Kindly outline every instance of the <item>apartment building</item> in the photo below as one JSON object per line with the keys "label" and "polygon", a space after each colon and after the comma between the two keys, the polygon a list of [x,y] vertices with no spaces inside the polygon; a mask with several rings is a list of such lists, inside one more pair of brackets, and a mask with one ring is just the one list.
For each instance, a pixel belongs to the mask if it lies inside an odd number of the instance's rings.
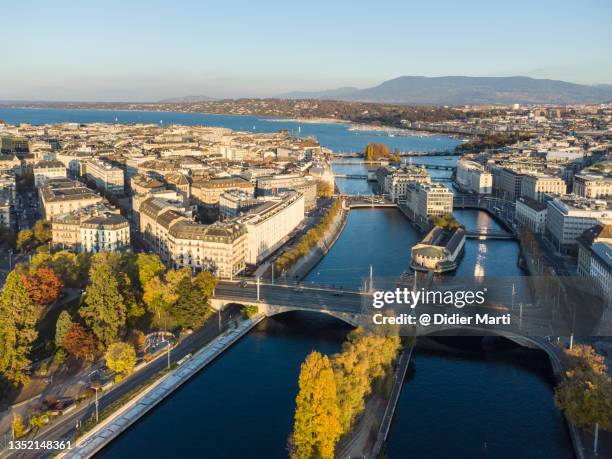
{"label": "apartment building", "polygon": [[430,177],[425,168],[413,166],[405,166],[398,169],[389,167],[381,168],[377,171],[377,178],[382,177],[382,179],[379,183],[382,187],[384,193],[389,195],[389,198],[394,202],[405,202],[408,196],[410,184],[417,183],[431,183]]}
{"label": "apartment building", "polygon": [[104,201],[103,197],[98,194],[78,181],[69,179],[52,179],[47,181],[45,185],[39,188],[39,196],[44,218],[49,220],[54,216],[72,212],[85,207],[99,203]]}
{"label": "apartment building", "polygon": [[93,159],[93,155],[91,152],[70,150],[63,150],[56,152],[55,159],[63,163],[65,168],[69,171],[72,176],[80,176],[83,165],[87,161]]}
{"label": "apartment building", "polygon": [[231,278],[244,270],[246,262],[247,244],[247,234],[245,225],[234,222],[219,222],[209,225],[195,223],[161,199],[151,198],[142,203],[140,207],[140,231],[144,241],[165,263],[176,268],[188,267],[194,271],[209,270],[223,278]]}
{"label": "apartment building", "polygon": [[574,195],[567,195],[567,196],[555,198],[547,202],[547,208],[546,227],[545,234],[556,246],[559,251],[565,252],[576,246],[576,239],[586,230],[599,224],[604,225],[612,224],[612,207],[610,202],[601,200],[591,200]]}
{"label": "apartment building", "polygon": [[35,164],[33,168],[34,182],[35,187],[37,188],[45,184],[49,179],[61,179],[67,177],[67,173],[66,168],[62,162],[55,160],[43,160]]}
{"label": "apartment building", "polygon": [[252,183],[240,177],[230,177],[226,178],[214,178],[194,181],[191,186],[191,197],[198,205],[202,205],[208,207],[215,207],[219,205],[219,198],[222,193],[232,190],[238,190],[253,195],[255,190]]}
{"label": "apartment building", "polygon": [[261,200],[256,198],[251,194],[236,190],[230,190],[232,191],[225,192],[220,195],[219,204],[220,217],[223,219],[232,218],[257,206],[263,202]]}
{"label": "apartment building", "polygon": [[456,181],[460,188],[468,192],[479,194],[491,194],[493,187],[493,178],[491,173],[486,171],[480,163],[473,161],[461,159],[457,162],[456,177]]}
{"label": "apartment building", "polygon": [[597,174],[589,172],[590,173],[582,173],[574,175],[573,186],[573,194],[587,198],[600,198],[612,196],[612,174]]}
{"label": "apartment building", "polygon": [[577,240],[578,246],[578,262],[577,271],[578,275],[587,279],[590,285],[594,285],[597,291],[606,301],[608,308],[612,303],[612,226],[608,225],[597,225],[585,231]]}
{"label": "apartment building", "polygon": [[522,189],[522,181],[525,175],[524,172],[514,169],[505,167],[500,170],[499,181],[499,192],[502,198],[510,201],[514,201],[521,195]]}
{"label": "apartment building", "polygon": [[11,197],[11,193],[7,190],[0,190],[0,227],[8,228],[12,228],[15,224],[13,209],[13,201]]}
{"label": "apartment building", "polygon": [[528,197],[517,197],[515,208],[515,219],[520,227],[528,227],[533,232],[537,234],[543,234],[545,230],[546,225],[547,205],[541,202]]}
{"label": "apartment building", "polygon": [[97,204],[65,214],[55,216],[51,219],[52,227],[52,238],[54,246],[77,252],[94,252],[109,251],[114,252],[130,250],[130,229],[128,220],[121,215],[117,209],[113,209],[102,204]]}
{"label": "apartment building", "polygon": [[427,226],[428,221],[430,217],[452,214],[453,210],[453,200],[454,196],[451,190],[442,184],[430,183],[412,183],[409,187],[404,209],[407,209],[415,223],[423,228]]}
{"label": "apartment building", "polygon": [[97,158],[88,160],[84,164],[84,174],[86,178],[94,182],[99,189],[102,189],[115,194],[124,194],[124,170],[108,161]]}
{"label": "apartment building", "polygon": [[280,174],[272,176],[264,176],[257,178],[257,196],[270,196],[293,190],[301,193],[304,197],[305,210],[309,210],[315,207],[317,195],[317,183],[313,176],[303,176],[299,174]]}
{"label": "apartment building", "polygon": [[8,155],[0,154],[0,174],[4,174],[7,173],[15,175],[21,175],[22,171],[22,167],[21,160],[14,155]]}
{"label": "apartment building", "polygon": [[261,202],[258,206],[252,209],[245,215],[237,218],[236,222],[243,224],[247,230],[247,249],[246,262],[254,265],[259,263],[282,245],[293,231],[301,224],[304,218],[304,199],[301,193],[292,191]]}
{"label": "apartment building", "polygon": [[561,178],[539,173],[524,174],[521,183],[521,191],[520,195],[528,197],[534,200],[542,202],[545,194],[558,195],[565,195],[567,190],[566,183]]}

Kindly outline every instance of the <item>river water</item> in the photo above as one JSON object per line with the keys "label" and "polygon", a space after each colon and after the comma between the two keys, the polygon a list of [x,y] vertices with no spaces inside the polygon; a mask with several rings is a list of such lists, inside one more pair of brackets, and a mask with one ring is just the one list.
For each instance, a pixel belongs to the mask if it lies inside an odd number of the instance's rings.
{"label": "river water", "polygon": [[[504,343],[486,343],[474,337],[455,338],[450,341],[439,339],[417,350],[414,365],[405,382],[387,446],[389,458],[434,457],[558,458],[571,457],[571,447],[564,421],[553,402],[549,368],[543,353],[515,349]],[[349,328],[336,319],[311,313],[291,313],[266,320],[98,455],[105,458],[141,457],[158,458],[198,457],[217,458],[287,458],[286,441],[291,429],[299,366],[310,351],[338,352]],[[317,137],[323,145],[337,151],[359,151],[370,141],[382,141],[403,150],[441,150],[452,148],[458,141],[442,137],[381,137],[380,133],[349,131],[345,125],[275,122],[255,117],[169,113],[84,110],[36,110],[0,108],[0,119],[10,123],[103,122],[153,122],[216,125],[236,129],[269,132],[286,129]],[[351,212],[344,231],[332,249],[304,281],[349,287],[359,287],[372,267],[375,279],[397,276],[408,266],[411,247],[421,236],[397,210],[367,209]],[[513,241],[470,241],[466,245],[465,255],[456,276],[523,276],[516,264],[519,246]],[[468,227],[497,225],[487,214],[477,211],[461,211],[454,214]],[[337,182],[343,192],[372,193],[371,185],[364,181],[342,179]],[[454,164],[455,157],[412,158],[412,163]],[[333,166],[337,172],[364,170],[362,166]],[[430,171],[434,179],[447,179],[448,171]]]}

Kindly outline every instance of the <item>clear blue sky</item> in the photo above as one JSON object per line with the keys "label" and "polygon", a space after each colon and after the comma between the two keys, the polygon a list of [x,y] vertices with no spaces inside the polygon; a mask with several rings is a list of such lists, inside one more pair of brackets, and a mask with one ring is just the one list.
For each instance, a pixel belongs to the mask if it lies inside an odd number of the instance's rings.
{"label": "clear blue sky", "polygon": [[207,1],[155,0],[55,1],[9,1],[2,5],[0,33],[3,63],[0,67],[0,99],[91,100],[121,100],[144,101],[191,94],[219,97],[266,96],[293,90],[314,90],[348,86],[367,87],[401,75],[441,76],[446,75],[496,76],[523,75],[585,83],[612,83],[612,2],[607,0],[559,1],[538,0],[503,2],[489,1],[387,1],[333,0],[285,1]]}

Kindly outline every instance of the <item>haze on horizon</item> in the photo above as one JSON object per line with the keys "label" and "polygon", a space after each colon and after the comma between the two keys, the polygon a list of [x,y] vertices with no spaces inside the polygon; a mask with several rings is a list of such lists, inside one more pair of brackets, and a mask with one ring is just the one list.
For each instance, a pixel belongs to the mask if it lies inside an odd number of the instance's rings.
{"label": "haze on horizon", "polygon": [[510,7],[488,1],[457,2],[448,0],[437,2],[380,1],[376,2],[315,0],[299,5],[276,0],[255,3],[244,0],[208,3],[186,0],[173,2],[139,1],[59,2],[11,2],[3,6],[3,25],[0,29],[4,65],[0,77],[0,100],[93,101],[151,101],[187,95],[204,95],[217,98],[268,97],[287,92],[331,89],[344,86],[368,87],[402,75],[528,76],[563,80],[583,84],[612,83],[612,1],[588,0],[578,4],[566,0],[537,2],[517,0]]}

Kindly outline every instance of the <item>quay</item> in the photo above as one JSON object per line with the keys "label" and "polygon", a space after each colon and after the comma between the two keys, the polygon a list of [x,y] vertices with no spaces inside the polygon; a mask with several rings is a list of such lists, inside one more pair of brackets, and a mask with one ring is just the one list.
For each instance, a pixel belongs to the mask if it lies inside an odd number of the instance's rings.
{"label": "quay", "polygon": [[254,318],[243,321],[236,328],[229,330],[218,337],[199,351],[186,362],[179,366],[144,390],[114,413],[108,418],[99,423],[95,428],[76,441],[72,450],[62,453],[57,457],[71,459],[78,459],[91,457],[120,435],[193,376],[212,362],[223,352],[246,334],[266,317],[262,313]]}

